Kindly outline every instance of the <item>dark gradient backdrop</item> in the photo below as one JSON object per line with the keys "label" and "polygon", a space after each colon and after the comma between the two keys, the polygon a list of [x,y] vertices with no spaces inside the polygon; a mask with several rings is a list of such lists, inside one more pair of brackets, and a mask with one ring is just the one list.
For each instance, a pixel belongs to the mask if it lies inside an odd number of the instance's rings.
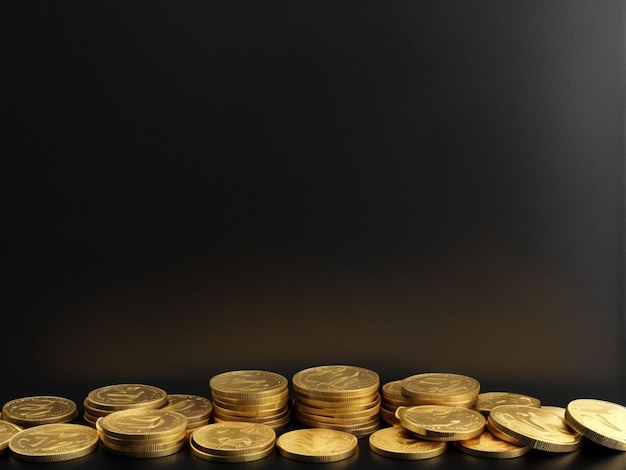
{"label": "dark gradient backdrop", "polygon": [[582,395],[623,401],[623,325],[624,3],[620,1],[358,1],[17,2],[3,5],[3,113],[9,122],[3,128],[4,249],[3,370],[1,401],[41,392],[52,394],[67,380],[88,388],[121,381],[188,380],[206,384],[212,374],[235,368],[262,368],[289,373],[322,363],[347,363],[373,368],[387,381],[425,371],[459,372],[477,377],[486,389],[513,389],[561,402]]}

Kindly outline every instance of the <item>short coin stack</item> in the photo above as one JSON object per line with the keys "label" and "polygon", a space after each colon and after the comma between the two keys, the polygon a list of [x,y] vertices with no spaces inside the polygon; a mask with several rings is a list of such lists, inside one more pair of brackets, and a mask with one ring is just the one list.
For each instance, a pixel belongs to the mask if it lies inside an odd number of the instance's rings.
{"label": "short coin stack", "polygon": [[366,437],[378,429],[380,422],[380,408],[381,398],[378,391],[380,383],[378,374],[370,370],[355,366],[337,365],[327,365],[305,369],[294,374],[292,381],[294,393],[295,418],[304,425],[316,428],[324,428],[347,432],[359,437]]}
{"label": "short coin stack", "polygon": [[77,407],[74,401],[66,398],[54,396],[33,396],[13,400],[5,403],[2,409],[3,420],[24,428],[46,424],[69,423],[78,415]]}
{"label": "short coin stack", "polygon": [[381,389],[381,406],[380,411],[381,417],[387,424],[394,425],[400,425],[400,420],[395,415],[397,409],[402,406],[411,406],[412,404],[409,398],[404,396],[401,389],[401,380],[395,380],[384,384]]}
{"label": "short coin stack", "polygon": [[187,434],[188,436],[195,430],[209,423],[212,413],[213,405],[209,399],[201,396],[182,394],[167,394],[167,405],[161,408],[162,410],[173,411],[183,414],[187,419]]}
{"label": "short coin stack", "polygon": [[97,420],[96,428],[103,448],[109,452],[128,457],[137,458],[151,458],[167,456],[176,453],[184,447],[187,441],[187,418],[182,414],[170,411],[158,409],[143,409],[139,408],[114,412]]}
{"label": "short coin stack", "polygon": [[219,423],[212,423],[196,429],[191,435],[189,443],[192,454],[201,459],[215,462],[238,463],[247,462],[261,459],[269,455],[273,452],[276,439],[276,434],[273,428],[262,424],[243,422],[230,421]]}
{"label": "short coin stack", "polygon": [[163,390],[157,387],[141,384],[116,384],[98,388],[90,391],[83,403],[84,409],[84,419],[86,423],[94,427],[98,418],[106,416],[112,412],[130,409],[155,409],[163,407],[167,404],[167,393]]}
{"label": "short coin stack", "polygon": [[287,379],[282,375],[272,372],[260,370],[238,370],[221,373],[211,378],[209,382],[213,401],[213,416],[215,422],[237,421],[263,424],[275,429],[282,428],[290,422],[289,392]]}
{"label": "short coin stack", "polygon": [[480,383],[473,378],[459,374],[445,373],[423,373],[404,378],[401,382],[401,394],[409,399],[412,405],[438,405],[472,408],[477,402],[480,390]]}

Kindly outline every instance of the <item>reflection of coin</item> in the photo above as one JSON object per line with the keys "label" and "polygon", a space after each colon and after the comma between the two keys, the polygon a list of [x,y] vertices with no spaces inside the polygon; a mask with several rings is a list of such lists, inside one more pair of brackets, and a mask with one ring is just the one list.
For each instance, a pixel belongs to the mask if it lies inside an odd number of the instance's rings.
{"label": "reflection of coin", "polygon": [[486,429],[481,434],[471,439],[459,441],[455,443],[456,448],[468,454],[480,457],[499,459],[505,459],[518,457],[525,454],[531,450],[533,446],[521,446],[499,439]]}
{"label": "reflection of coin", "polygon": [[579,432],[585,437],[600,445],[614,449],[626,451],[626,408],[618,404],[601,400],[591,399],[577,399],[572,401],[567,405],[565,417],[566,422],[574,429]]}
{"label": "reflection of coin", "polygon": [[400,426],[396,426],[388,428],[380,429],[369,436],[369,445],[372,451],[384,456],[398,459],[409,460],[418,460],[431,458],[442,454],[447,448],[447,442],[442,442],[430,441],[418,438],[415,434]]}
{"label": "reflection of coin", "polygon": [[37,425],[57,423],[66,423],[72,420],[77,414],[77,408],[75,402],[66,398],[53,396],[32,396],[13,400],[5,403],[2,409],[3,419],[7,421],[22,427],[28,427]]}
{"label": "reflection of coin", "polygon": [[373,371],[359,367],[342,365],[327,365],[310,368],[295,373],[292,379],[292,384],[295,392],[310,396],[314,396],[320,398],[327,396],[334,397],[357,397],[363,395],[370,395],[378,391],[379,385],[379,376]]}
{"label": "reflection of coin", "polygon": [[538,407],[542,404],[539,399],[530,396],[517,393],[507,392],[485,392],[479,394],[475,409],[486,415],[490,412],[490,410],[496,406],[503,405],[524,405]]}
{"label": "reflection of coin", "polygon": [[468,439],[479,435],[484,429],[486,422],[485,418],[479,412],[465,408],[436,405],[421,405],[403,409],[398,415],[402,426],[424,438],[431,440],[444,441],[452,441]]}
{"label": "reflection of coin", "polygon": [[106,386],[90,391],[87,397],[88,402],[92,407],[100,410],[113,411],[135,408],[158,408],[167,404],[167,393],[163,390],[159,388],[147,385],[139,384],[118,384],[114,385]]}
{"label": "reflection of coin", "polygon": [[349,433],[331,429],[313,428],[310,429],[301,429],[287,432],[278,437],[276,441],[276,445],[281,455],[292,459],[304,461],[321,463],[339,461],[347,458],[357,453],[358,443],[357,437]]}
{"label": "reflection of coin", "polygon": [[402,379],[401,384],[401,390],[403,395],[411,399],[412,402],[418,401],[422,404],[427,404],[425,400],[435,401],[439,404],[455,403],[460,405],[464,402],[473,402],[479,394],[480,386],[479,382],[473,378],[458,374],[444,373],[422,373]]}
{"label": "reflection of coin", "polygon": [[538,408],[521,405],[501,405],[492,409],[489,415],[489,422],[496,429],[525,445],[531,445],[536,449],[551,452],[570,452],[579,448],[582,443],[582,436],[570,428],[563,419],[551,412]]}
{"label": "reflection of coin", "polygon": [[276,435],[274,429],[268,426],[261,424],[242,422],[224,422],[206,425],[194,431],[191,436],[191,441],[197,450],[216,456],[228,457],[257,454],[265,451],[274,446]]}
{"label": "reflection of coin", "polygon": [[96,431],[91,427],[77,424],[59,423],[35,426],[31,428],[21,431],[12,438],[9,443],[9,448],[12,454],[18,459],[33,462],[57,462],[69,460],[85,456],[98,448],[98,437]]}
{"label": "reflection of coin", "polygon": [[12,423],[0,419],[0,454],[4,453],[6,449],[11,438],[20,431],[22,430],[22,428]]}

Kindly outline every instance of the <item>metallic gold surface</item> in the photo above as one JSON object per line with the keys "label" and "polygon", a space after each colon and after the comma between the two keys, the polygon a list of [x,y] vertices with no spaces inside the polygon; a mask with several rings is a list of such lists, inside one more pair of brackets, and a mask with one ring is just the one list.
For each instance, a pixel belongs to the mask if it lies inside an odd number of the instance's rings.
{"label": "metallic gold surface", "polygon": [[536,407],[540,407],[542,402],[538,399],[527,395],[511,392],[488,392],[480,393],[475,406],[476,410],[486,415],[496,406],[501,405],[524,405]]}
{"label": "metallic gold surface", "polygon": [[8,447],[9,442],[13,436],[23,429],[20,427],[14,424],[4,420],[0,420],[0,454],[4,452]]}
{"label": "metallic gold surface", "polygon": [[455,442],[455,447],[459,450],[468,454],[484,458],[503,459],[515,458],[524,455],[532,449],[532,445],[523,446],[517,445],[503,440],[496,437],[486,428],[480,435],[470,439]]}
{"label": "metallic gold surface", "polygon": [[447,447],[447,443],[442,441],[430,441],[418,438],[414,433],[400,426],[395,426],[390,428],[386,428],[378,430],[369,436],[369,445],[371,450],[378,454],[388,457],[405,460],[421,460],[436,457],[446,451]]}
{"label": "metallic gold surface", "polygon": [[194,431],[191,436],[190,441],[196,449],[214,456],[229,457],[253,454],[257,454],[266,450],[274,445],[276,438],[276,433],[271,427],[261,424],[242,422],[226,422],[222,423],[213,423],[202,427]]}
{"label": "metallic gold surface", "polygon": [[345,459],[355,454],[358,448],[358,439],[352,434],[336,430],[328,429],[312,428],[314,429],[301,429],[287,432],[278,437],[276,441],[276,446],[280,453],[284,456],[291,459],[309,462],[322,463],[338,461]]}
{"label": "metallic gold surface", "polygon": [[565,420],[573,429],[592,441],[603,446],[617,450],[626,451],[626,407],[619,404],[597,399],[574,399],[566,406]]}
{"label": "metallic gold surface", "polygon": [[566,409],[562,407],[545,405],[542,405],[540,408],[553,413],[560,417],[564,419],[565,417]]}
{"label": "metallic gold surface", "polygon": [[323,365],[302,370],[293,375],[292,382],[293,388],[296,393],[301,393],[308,396],[321,398],[326,397],[357,397],[363,395],[370,395],[378,391],[380,382],[378,374],[371,370],[359,367],[346,365]]}
{"label": "metallic gold surface", "polygon": [[271,397],[281,393],[288,386],[288,382],[286,378],[280,374],[272,372],[260,370],[239,370],[221,373],[213,377],[209,381],[209,385],[213,394],[217,394],[224,397],[245,398]]}
{"label": "metallic gold surface", "polygon": [[395,416],[395,409],[394,411],[388,410],[381,406],[380,411],[380,415],[382,420],[391,426],[400,425],[400,419]]}
{"label": "metallic gold surface", "polygon": [[436,405],[421,405],[404,409],[399,415],[402,426],[426,439],[442,441],[453,441],[469,439],[478,435],[483,432],[486,422],[484,416],[476,411],[460,407],[452,407]]}
{"label": "metallic gold surface", "polygon": [[88,426],[66,423],[38,425],[21,431],[9,441],[9,449],[12,455],[21,460],[32,462],[57,462],[70,460],[84,456],[94,451],[98,446],[98,436],[95,430]]}
{"label": "metallic gold surface", "polygon": [[232,463],[241,463],[259,460],[272,454],[274,450],[274,445],[272,445],[263,450],[254,453],[238,455],[220,455],[202,451],[195,446],[193,441],[190,438],[189,445],[192,455],[193,455],[201,459],[213,462]]}
{"label": "metallic gold surface", "polygon": [[569,452],[579,449],[582,443],[582,435],[569,427],[564,420],[553,413],[539,408],[521,405],[501,405],[492,409],[489,415],[489,421],[494,428],[525,445],[531,445],[536,449],[551,452]]}
{"label": "metallic gold surface", "polygon": [[180,442],[172,445],[171,447],[167,447],[162,449],[137,451],[113,449],[103,445],[102,448],[110,453],[129,458],[133,458],[144,459],[165,457],[177,453],[187,445],[187,440],[185,439]]}
{"label": "metallic gold surface", "polygon": [[213,410],[212,402],[207,398],[195,395],[179,394],[167,394],[167,404],[161,408],[162,410],[178,412],[184,415],[188,421],[188,426],[196,422],[209,420]]}
{"label": "metallic gold surface", "polygon": [[136,408],[159,408],[167,404],[167,393],[163,390],[157,387],[141,384],[116,384],[98,388],[89,392],[87,396],[88,403],[94,408],[102,410],[115,411]]}
{"label": "metallic gold surface", "polygon": [[187,427],[187,418],[182,414],[170,411],[157,409],[133,409],[129,410],[118,411],[101,418],[97,422],[97,427],[99,432],[111,437],[121,439],[147,440],[170,436],[175,436],[181,433],[184,433]]}
{"label": "metallic gold surface", "polygon": [[525,447],[527,445],[502,432],[498,428],[494,427],[489,417],[488,416],[486,425],[486,429],[497,438],[504,441],[521,447]]}
{"label": "metallic gold surface", "polygon": [[65,423],[69,422],[77,416],[77,408],[75,402],[66,398],[54,396],[33,396],[12,400],[4,404],[2,410],[3,419],[7,421],[22,427],[27,427],[46,424],[59,423]]}
{"label": "metallic gold surface", "polygon": [[440,405],[444,402],[462,402],[471,401],[477,398],[480,390],[480,384],[476,379],[463,375],[448,373],[422,373],[402,379],[401,384],[401,393],[412,400],[438,400]]}
{"label": "metallic gold surface", "polygon": [[374,392],[356,397],[348,397],[344,396],[336,398],[332,398],[327,396],[321,397],[298,393],[295,394],[296,401],[307,406],[322,408],[339,408],[362,409],[370,407],[374,402],[379,400],[380,396],[378,392]]}

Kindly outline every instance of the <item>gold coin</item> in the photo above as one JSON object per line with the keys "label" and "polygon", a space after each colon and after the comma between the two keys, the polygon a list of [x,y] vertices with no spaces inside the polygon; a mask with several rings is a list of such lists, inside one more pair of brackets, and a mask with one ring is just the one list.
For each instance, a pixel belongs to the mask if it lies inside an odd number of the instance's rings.
{"label": "gold coin", "polygon": [[480,435],[470,439],[455,442],[455,447],[461,451],[468,454],[480,457],[498,459],[516,458],[525,454],[531,450],[533,446],[521,446],[503,440],[496,437],[486,428]]}
{"label": "gold coin", "polygon": [[150,441],[120,441],[114,442],[101,436],[101,442],[103,446],[113,450],[125,452],[158,452],[172,449],[174,447],[178,446],[182,443],[186,443],[187,439],[186,432],[181,435],[174,440],[166,442],[146,443]]}
{"label": "gold coin", "polygon": [[400,426],[395,426],[390,428],[386,428],[378,430],[369,436],[369,443],[370,449],[378,454],[388,457],[406,460],[420,460],[435,457],[446,451],[447,447],[447,443],[442,441],[430,441],[418,438],[415,434]]}
{"label": "gold coin", "polygon": [[322,398],[312,397],[308,395],[299,393],[295,393],[295,402],[308,406],[320,408],[336,408],[365,409],[371,407],[374,402],[380,400],[380,396],[378,392],[374,392],[356,397],[340,397],[334,398],[326,396]]}
{"label": "gold coin", "polygon": [[355,454],[358,448],[358,439],[352,434],[340,431],[329,429],[314,428],[310,429],[300,429],[287,432],[278,437],[276,441],[276,446],[281,455],[291,459],[309,462],[322,463],[333,462],[345,459]]}
{"label": "gold coin", "polygon": [[400,425],[400,419],[398,419],[395,415],[395,410],[391,411],[381,407],[380,411],[381,419],[384,421],[388,424],[393,426],[398,425]]}
{"label": "gold coin", "polygon": [[279,403],[282,403],[289,400],[290,392],[288,388],[284,388],[283,390],[274,395],[267,396],[253,395],[240,398],[229,396],[225,396],[218,393],[212,392],[212,398],[214,402],[218,402],[225,406],[248,406],[252,407],[256,406],[261,407],[270,407]]}
{"label": "gold coin", "polygon": [[266,450],[274,445],[276,438],[276,432],[270,427],[262,424],[241,422],[224,422],[222,423],[214,423],[206,425],[194,431],[191,436],[191,442],[196,449],[202,452],[207,453],[213,456],[237,456],[260,453]]}
{"label": "gold coin", "polygon": [[370,395],[378,392],[380,382],[378,374],[368,369],[354,366],[342,365],[326,365],[305,369],[298,372],[292,377],[292,383],[294,391],[305,396],[316,397],[348,397]]}
{"label": "gold coin", "polygon": [[219,405],[215,401],[214,406],[214,410],[215,414],[221,415],[243,417],[260,417],[277,416],[285,413],[288,409],[288,405],[286,404],[278,408],[266,409],[257,410],[259,409],[240,408],[236,407],[232,408],[226,408]]}
{"label": "gold coin", "polygon": [[13,436],[23,429],[15,424],[0,419],[0,453],[2,453],[7,449],[9,442]]}
{"label": "gold coin", "polygon": [[13,400],[5,403],[2,409],[3,420],[7,421],[22,427],[29,427],[39,425],[57,423],[65,423],[69,422],[77,416],[77,408],[75,402],[67,398],[52,396],[33,396]]}
{"label": "gold coin", "polygon": [[492,409],[489,415],[489,421],[494,428],[518,441],[524,445],[530,445],[536,449],[551,452],[569,452],[579,449],[582,443],[582,436],[568,426],[564,420],[553,413],[539,408],[522,405],[501,405]]}
{"label": "gold coin", "polygon": [[159,408],[167,404],[167,393],[163,390],[157,387],[141,384],[117,384],[102,387],[89,392],[87,398],[91,407],[102,410],[115,411],[136,408]]}
{"label": "gold coin", "polygon": [[167,404],[161,408],[162,410],[178,412],[187,417],[188,422],[188,426],[199,421],[204,421],[210,418],[213,408],[212,402],[207,398],[195,395],[181,394],[167,394]]}
{"label": "gold coin", "polygon": [[412,400],[439,400],[439,404],[443,404],[443,402],[463,402],[475,400],[479,394],[480,386],[479,382],[473,378],[464,375],[448,373],[422,373],[402,379],[401,384],[401,393]]}
{"label": "gold coin", "polygon": [[527,395],[510,392],[485,392],[478,395],[478,399],[475,406],[476,410],[487,416],[493,407],[500,405],[524,405],[536,407],[540,407],[541,403],[539,399]]}
{"label": "gold coin", "polygon": [[484,430],[486,420],[479,412],[465,408],[434,405],[421,405],[404,409],[399,415],[402,426],[424,438],[431,440],[444,441],[453,441],[469,439],[478,435]]}
{"label": "gold coin", "polygon": [[273,452],[274,448],[274,444],[273,444],[262,450],[254,453],[237,455],[224,455],[214,454],[200,450],[194,444],[193,440],[189,440],[189,444],[192,455],[207,461],[229,463],[241,463],[259,460],[268,456]]}
{"label": "gold coin", "polygon": [[187,418],[183,415],[179,413],[160,409],[129,409],[115,412],[101,418],[97,422],[97,430],[106,436],[121,439],[128,439],[147,440],[175,436],[186,431],[187,423]]}
{"label": "gold coin", "polygon": [[553,413],[560,417],[564,419],[565,417],[566,409],[562,407],[546,405],[542,405],[540,408]]}
{"label": "gold coin", "polygon": [[575,430],[580,433],[585,437],[602,446],[622,451],[626,451],[626,408],[621,405],[603,400],[591,399],[577,399],[570,402],[566,408],[565,421]]}
{"label": "gold coin", "polygon": [[497,438],[504,441],[515,445],[521,447],[525,447],[526,445],[518,440],[504,433],[497,428],[493,426],[490,417],[487,418],[486,428],[489,432]]}
{"label": "gold coin", "polygon": [[21,431],[14,436],[9,442],[9,449],[12,455],[21,460],[32,462],[57,462],[70,460],[82,457],[94,451],[98,446],[98,436],[95,430],[91,427],[78,424],[62,423],[55,423],[35,426]]}
{"label": "gold coin", "polygon": [[246,398],[269,397],[282,393],[287,387],[288,383],[286,378],[280,374],[272,372],[260,370],[236,370],[218,374],[210,379],[209,384],[213,395],[217,394],[224,397],[241,398]]}
{"label": "gold coin", "polygon": [[129,458],[147,459],[150,458],[159,458],[175,454],[185,447],[187,443],[186,439],[181,442],[166,448],[153,450],[139,451],[122,450],[110,448],[106,446],[101,447],[110,453]]}

